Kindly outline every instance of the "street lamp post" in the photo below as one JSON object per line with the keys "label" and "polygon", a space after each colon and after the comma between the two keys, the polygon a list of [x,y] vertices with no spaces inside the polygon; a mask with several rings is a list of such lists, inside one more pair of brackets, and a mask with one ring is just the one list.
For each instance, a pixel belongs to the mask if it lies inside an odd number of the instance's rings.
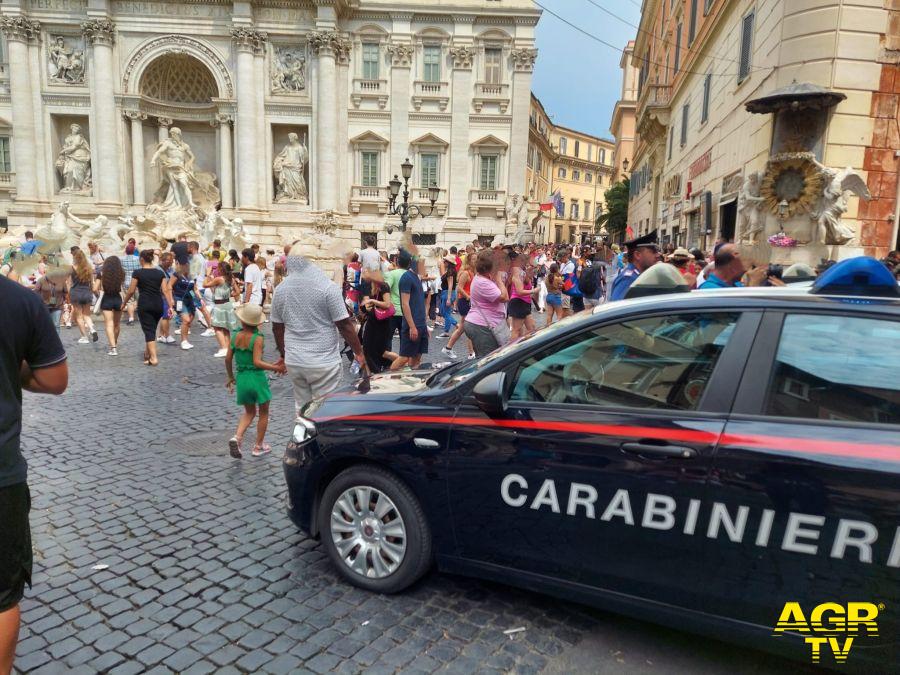
{"label": "street lamp post", "polygon": [[[401,223],[400,228],[401,232],[405,232],[410,219],[420,216],[427,217],[433,214],[439,194],[439,187],[433,183],[427,188],[429,201],[431,205],[427,212],[423,207],[413,204],[409,204],[409,180],[412,175],[413,165],[408,158],[401,164],[402,184],[399,177],[395,174],[393,178],[389,183],[389,203],[388,214],[399,216]],[[387,226],[388,234],[392,233],[393,227]],[[402,201],[398,202],[398,198],[401,194],[402,186]]]}

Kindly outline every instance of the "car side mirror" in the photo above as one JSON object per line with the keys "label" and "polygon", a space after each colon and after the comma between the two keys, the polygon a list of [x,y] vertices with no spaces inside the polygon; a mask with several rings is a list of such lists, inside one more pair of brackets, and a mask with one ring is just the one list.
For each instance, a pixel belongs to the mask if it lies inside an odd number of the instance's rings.
{"label": "car side mirror", "polygon": [[489,416],[494,417],[502,416],[506,412],[505,383],[505,372],[495,372],[481,379],[475,386],[473,390],[473,394],[480,409]]}

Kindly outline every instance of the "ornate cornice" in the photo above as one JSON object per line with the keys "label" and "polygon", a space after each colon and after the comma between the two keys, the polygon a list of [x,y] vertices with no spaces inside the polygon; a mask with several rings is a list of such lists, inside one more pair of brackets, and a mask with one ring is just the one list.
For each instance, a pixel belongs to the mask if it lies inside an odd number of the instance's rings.
{"label": "ornate cornice", "polygon": [[231,35],[236,48],[240,51],[249,51],[255,54],[263,54],[268,36],[266,32],[260,31],[250,28],[232,28]]}
{"label": "ornate cornice", "polygon": [[453,67],[456,69],[471,69],[475,58],[475,51],[473,48],[462,45],[449,48],[449,54],[452,60]]}
{"label": "ornate cornice", "polygon": [[39,21],[22,16],[2,16],[0,19],[0,29],[8,40],[22,41],[25,42],[36,40],[40,38],[41,25]]}
{"label": "ornate cornice", "polygon": [[535,61],[538,53],[538,49],[525,47],[511,50],[510,55],[515,71],[533,71]]}
{"label": "ornate cornice", "polygon": [[308,42],[313,52],[317,55],[332,55],[342,63],[348,61],[351,47],[351,42],[336,31],[321,30],[323,31],[310,32],[307,37]]}
{"label": "ornate cornice", "polygon": [[414,47],[408,43],[391,43],[386,46],[386,51],[391,57],[393,66],[398,67],[410,67],[414,56]]}
{"label": "ornate cornice", "polygon": [[115,41],[115,34],[116,30],[115,25],[110,19],[106,18],[88,20],[80,25],[86,41],[93,45],[105,45],[112,46]]}

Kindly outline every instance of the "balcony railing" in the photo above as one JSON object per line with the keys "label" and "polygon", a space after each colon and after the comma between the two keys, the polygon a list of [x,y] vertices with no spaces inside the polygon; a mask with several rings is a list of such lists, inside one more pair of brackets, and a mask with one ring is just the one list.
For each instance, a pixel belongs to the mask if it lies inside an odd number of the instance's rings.
{"label": "balcony railing", "polygon": [[473,100],[473,105],[476,111],[480,112],[485,103],[495,103],[499,105],[500,113],[505,114],[508,108],[510,99],[509,92],[509,84],[505,83],[489,83],[481,82],[476,84],[476,91]]}
{"label": "balcony railing", "polygon": [[7,189],[12,188],[15,184],[15,172],[0,172],[0,189]]}
{"label": "balcony railing", "polygon": [[441,111],[445,111],[449,101],[449,82],[436,82],[417,80],[414,84],[413,105],[416,110],[420,110],[423,102],[430,101],[436,101]]}
{"label": "balcony railing", "polygon": [[[425,188],[411,188],[410,203],[422,204],[427,207],[430,206],[429,190]],[[441,188],[438,193],[438,197],[435,203],[435,215],[442,216],[446,214],[448,201],[447,190]]]}
{"label": "balcony railing", "polygon": [[363,206],[367,206],[371,210],[372,206],[377,207],[377,211],[382,214],[387,213],[388,201],[388,187],[352,185],[350,204],[351,210],[354,214],[359,214]]}
{"label": "balcony railing", "polygon": [[637,109],[639,114],[642,109],[646,107],[654,107],[667,106],[669,102],[671,87],[665,84],[646,84],[637,102]]}
{"label": "balcony railing", "polygon": [[369,99],[376,100],[380,109],[385,109],[388,102],[388,85],[387,80],[379,79],[371,79],[355,78],[353,81],[353,90],[351,95],[351,99],[355,107],[359,108],[363,100]]}
{"label": "balcony railing", "polygon": [[489,209],[494,209],[495,216],[499,218],[503,217],[505,213],[505,202],[506,192],[502,190],[478,189],[471,189],[469,197],[469,209],[471,217],[476,217],[482,208]]}

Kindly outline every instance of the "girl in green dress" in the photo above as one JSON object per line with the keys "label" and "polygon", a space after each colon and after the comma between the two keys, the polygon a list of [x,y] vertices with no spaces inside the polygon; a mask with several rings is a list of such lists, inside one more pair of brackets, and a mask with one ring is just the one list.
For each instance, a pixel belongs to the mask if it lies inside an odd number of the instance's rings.
{"label": "girl in green dress", "polygon": [[236,390],[236,402],[244,407],[244,412],[239,421],[236,433],[229,441],[229,450],[232,457],[237,458],[242,457],[241,444],[243,436],[256,416],[258,406],[257,438],[251,454],[256,457],[270,452],[271,448],[264,440],[268,424],[269,402],[272,397],[265,371],[269,370],[282,374],[287,371],[283,363],[273,364],[263,361],[264,337],[257,331],[264,318],[261,306],[254,304],[246,304],[234,310],[242,325],[242,329],[232,335],[229,348],[225,359],[228,378],[227,386],[230,392]]}

